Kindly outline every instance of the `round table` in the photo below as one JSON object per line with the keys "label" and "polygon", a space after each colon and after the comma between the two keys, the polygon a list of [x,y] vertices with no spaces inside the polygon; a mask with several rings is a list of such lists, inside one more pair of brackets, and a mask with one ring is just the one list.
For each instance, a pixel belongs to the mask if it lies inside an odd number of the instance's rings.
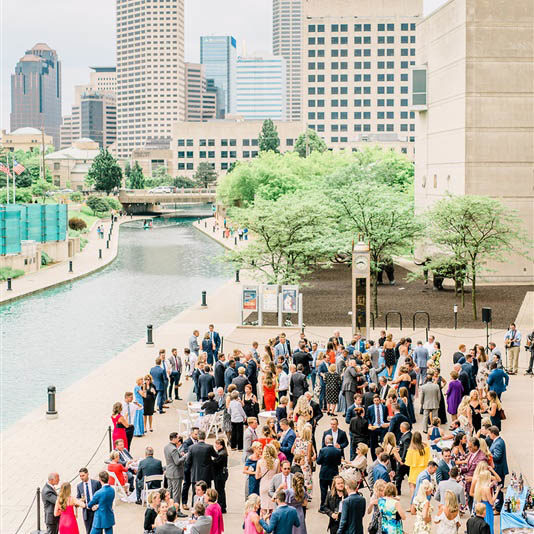
{"label": "round table", "polygon": [[268,419],[271,418],[276,418],[276,411],[263,411],[258,414],[259,423],[262,425],[266,424]]}

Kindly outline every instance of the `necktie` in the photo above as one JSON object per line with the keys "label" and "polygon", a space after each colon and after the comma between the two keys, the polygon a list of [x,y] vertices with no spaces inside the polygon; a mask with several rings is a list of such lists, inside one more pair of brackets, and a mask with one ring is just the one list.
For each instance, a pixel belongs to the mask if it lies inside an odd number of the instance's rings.
{"label": "necktie", "polygon": [[128,423],[131,424],[131,418],[130,414],[129,403],[127,403],[128,420]]}
{"label": "necktie", "polygon": [[85,482],[85,486],[86,500],[87,504],[90,500],[89,489],[88,484],[89,483]]}
{"label": "necktie", "polygon": [[376,419],[379,427],[380,426],[382,425],[382,416],[381,411],[379,408],[379,406],[376,406]]}

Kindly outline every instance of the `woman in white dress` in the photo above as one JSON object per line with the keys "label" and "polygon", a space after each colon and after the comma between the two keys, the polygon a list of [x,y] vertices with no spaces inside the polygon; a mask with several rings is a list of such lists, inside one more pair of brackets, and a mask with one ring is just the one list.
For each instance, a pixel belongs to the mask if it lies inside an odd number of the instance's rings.
{"label": "woman in white dress", "polygon": [[437,530],[437,534],[458,534],[458,530],[460,526],[458,501],[456,496],[451,490],[446,490],[444,498],[445,504],[440,506],[440,513],[435,517],[434,522],[438,525]]}

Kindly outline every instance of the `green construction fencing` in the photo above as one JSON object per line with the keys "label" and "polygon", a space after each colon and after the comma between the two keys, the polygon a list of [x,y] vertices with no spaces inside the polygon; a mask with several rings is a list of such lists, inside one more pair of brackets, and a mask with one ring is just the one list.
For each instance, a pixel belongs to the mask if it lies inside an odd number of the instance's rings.
{"label": "green construction fencing", "polygon": [[67,205],[63,204],[48,204],[44,205],[38,204],[0,204],[0,255],[21,253],[21,241],[28,240],[39,242],[61,241],[66,239],[67,233],[68,216]]}

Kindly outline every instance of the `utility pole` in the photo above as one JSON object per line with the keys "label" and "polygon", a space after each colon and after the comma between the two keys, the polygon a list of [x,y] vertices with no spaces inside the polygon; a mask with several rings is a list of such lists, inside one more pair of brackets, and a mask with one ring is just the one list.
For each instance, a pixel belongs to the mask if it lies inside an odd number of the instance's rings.
{"label": "utility pole", "polygon": [[6,160],[7,165],[6,182],[6,203],[9,204],[10,202],[10,181],[9,183],[10,174],[9,155],[10,151],[8,150],[7,149]]}
{"label": "utility pole", "polygon": [[44,127],[42,122],[41,132],[42,136],[41,154],[42,160],[42,177],[43,181],[46,181],[46,175],[45,160],[45,156],[44,135]]}

